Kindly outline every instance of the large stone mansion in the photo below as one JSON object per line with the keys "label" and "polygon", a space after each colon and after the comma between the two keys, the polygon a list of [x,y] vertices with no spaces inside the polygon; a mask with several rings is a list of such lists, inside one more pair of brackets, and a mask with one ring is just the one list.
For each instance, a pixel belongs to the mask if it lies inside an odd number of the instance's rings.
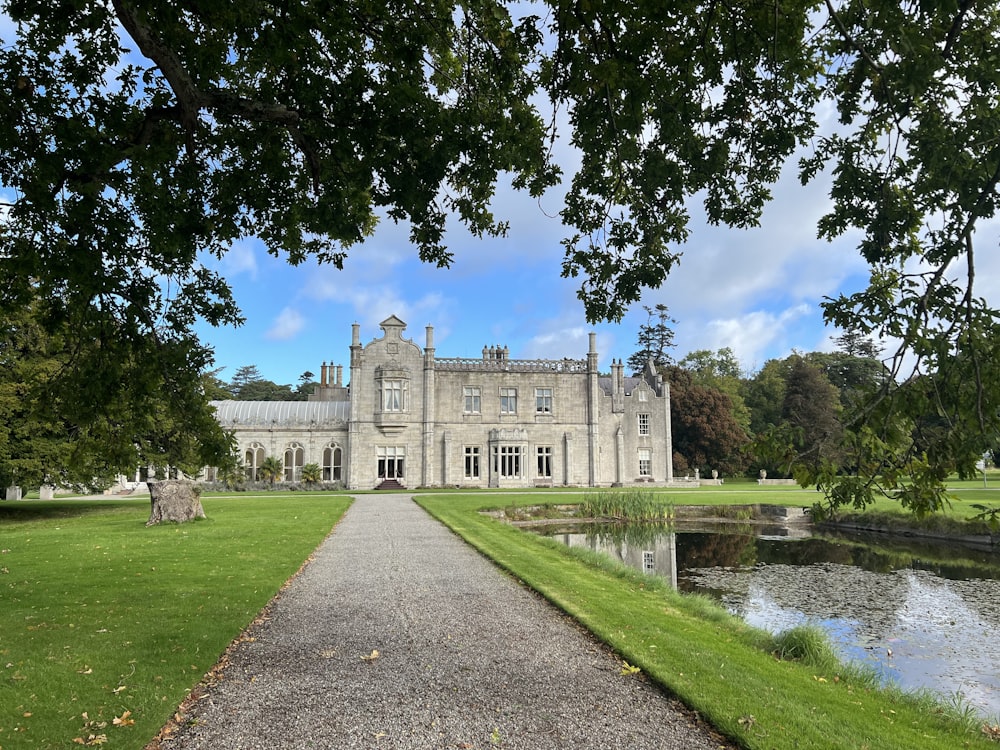
{"label": "large stone mansion", "polygon": [[324,481],[341,482],[347,488],[458,486],[462,487],[609,486],[670,483],[673,479],[669,385],[649,366],[640,377],[625,377],[622,362],[612,364],[610,377],[599,375],[595,333],[591,335],[586,359],[510,360],[507,347],[486,346],[479,358],[436,358],[432,326],[427,327],[424,349],[403,335],[407,325],[394,315],[380,324],[384,335],[362,345],[359,324],[353,324],[348,385],[343,384],[343,367],[323,364],[319,384],[307,402],[213,401],[221,425],[234,432],[248,477],[255,478],[266,456],[281,458],[286,481],[299,481],[303,464],[319,464]]}

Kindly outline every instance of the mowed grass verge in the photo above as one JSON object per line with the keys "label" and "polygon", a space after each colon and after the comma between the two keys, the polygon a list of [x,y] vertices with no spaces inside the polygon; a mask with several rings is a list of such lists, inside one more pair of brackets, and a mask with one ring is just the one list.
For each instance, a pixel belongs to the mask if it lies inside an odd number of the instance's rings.
{"label": "mowed grass verge", "polygon": [[674,694],[739,744],[751,750],[833,749],[878,750],[954,750],[958,748],[997,748],[995,744],[967,723],[951,719],[927,700],[916,700],[897,691],[878,690],[844,670],[819,668],[792,661],[779,660],[766,648],[767,636],[698,598],[679,595],[652,584],[638,572],[584,558],[556,542],[528,534],[479,513],[480,509],[511,503],[530,504],[534,496],[500,499],[487,496],[419,495],[417,502],[479,551],[579,621],[629,663]]}
{"label": "mowed grass verge", "polygon": [[143,748],[174,713],[177,706],[218,660],[223,652],[308,558],[351,504],[348,496],[298,494],[202,498],[208,520],[146,528],[149,499],[0,503],[0,748],[65,748],[89,744],[109,748]]}

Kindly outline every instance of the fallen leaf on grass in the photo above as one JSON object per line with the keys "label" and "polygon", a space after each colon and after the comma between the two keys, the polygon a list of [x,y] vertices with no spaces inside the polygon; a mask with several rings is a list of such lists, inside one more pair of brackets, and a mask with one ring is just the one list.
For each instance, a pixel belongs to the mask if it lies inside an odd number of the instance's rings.
{"label": "fallen leaf on grass", "polygon": [[362,660],[368,662],[373,662],[379,658],[380,654],[377,649],[373,649],[369,655],[360,657]]}
{"label": "fallen leaf on grass", "polygon": [[81,717],[85,723],[81,730],[82,731],[86,731],[90,730],[92,732],[91,737],[94,737],[93,730],[103,729],[107,727],[107,722],[98,719],[96,720],[90,720],[88,712],[82,712]]}
{"label": "fallen leaf on grass", "polygon": [[93,673],[93,669],[87,666],[86,665],[83,669],[79,670],[77,670],[77,673],[80,674],[88,675]]}
{"label": "fallen leaf on grass", "polygon": [[135,724],[134,720],[130,718],[131,714],[131,710],[127,710],[119,717],[115,717],[112,723],[116,726],[130,726]]}
{"label": "fallen leaf on grass", "polygon": [[107,736],[103,734],[99,735],[95,735],[91,734],[87,739],[80,737],[73,738],[73,743],[88,746],[97,746],[105,744],[107,741]]}

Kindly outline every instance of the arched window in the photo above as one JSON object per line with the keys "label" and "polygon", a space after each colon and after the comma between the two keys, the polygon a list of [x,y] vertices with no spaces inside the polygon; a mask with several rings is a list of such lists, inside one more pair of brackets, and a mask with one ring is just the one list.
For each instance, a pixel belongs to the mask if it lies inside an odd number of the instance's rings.
{"label": "arched window", "polygon": [[285,450],[284,457],[284,480],[287,482],[295,482],[299,480],[301,475],[301,471],[304,461],[304,451],[301,445],[297,443],[293,443]]}
{"label": "arched window", "polygon": [[263,446],[256,442],[251,444],[245,452],[244,457],[244,465],[248,481],[260,481],[260,468],[263,463],[265,456],[265,452]]}
{"label": "arched window", "polygon": [[324,481],[338,481],[342,480],[342,457],[343,453],[341,448],[333,443],[324,448],[323,455],[322,473]]}

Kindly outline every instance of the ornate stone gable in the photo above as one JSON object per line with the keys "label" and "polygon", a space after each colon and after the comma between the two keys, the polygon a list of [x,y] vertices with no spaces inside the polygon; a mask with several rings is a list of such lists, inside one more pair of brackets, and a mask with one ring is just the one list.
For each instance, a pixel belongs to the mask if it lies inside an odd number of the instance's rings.
{"label": "ornate stone gable", "polygon": [[422,357],[422,352],[419,346],[411,340],[402,335],[408,325],[396,316],[392,315],[379,324],[383,332],[383,337],[373,340],[366,348],[366,354],[373,356],[379,361],[384,362],[391,367],[400,368],[400,361]]}

